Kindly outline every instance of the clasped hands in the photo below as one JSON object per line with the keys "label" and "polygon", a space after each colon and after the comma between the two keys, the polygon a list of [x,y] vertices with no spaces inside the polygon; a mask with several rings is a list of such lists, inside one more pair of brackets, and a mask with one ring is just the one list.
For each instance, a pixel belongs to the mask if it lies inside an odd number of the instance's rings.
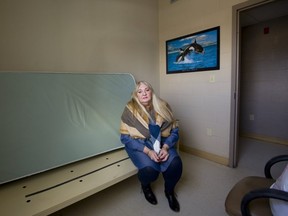
{"label": "clasped hands", "polygon": [[166,145],[162,147],[158,155],[154,150],[152,150],[148,149],[147,154],[151,159],[152,160],[156,162],[163,162],[167,160],[169,156],[168,150],[168,146]]}

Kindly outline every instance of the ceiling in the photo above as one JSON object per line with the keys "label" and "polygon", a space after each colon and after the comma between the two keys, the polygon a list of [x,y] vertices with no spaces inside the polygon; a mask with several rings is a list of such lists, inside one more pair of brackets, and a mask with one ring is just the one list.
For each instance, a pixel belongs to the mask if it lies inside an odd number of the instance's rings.
{"label": "ceiling", "polygon": [[255,24],[269,20],[288,15],[288,0],[278,0],[246,10],[240,12],[240,19],[241,25],[242,27]]}

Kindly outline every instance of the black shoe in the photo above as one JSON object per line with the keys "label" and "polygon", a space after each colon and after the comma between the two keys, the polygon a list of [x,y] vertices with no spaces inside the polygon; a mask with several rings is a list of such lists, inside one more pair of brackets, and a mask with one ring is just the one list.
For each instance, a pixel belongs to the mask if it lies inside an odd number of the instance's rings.
{"label": "black shoe", "polygon": [[157,200],[150,186],[142,186],[142,189],[145,197],[148,202],[154,205],[158,204],[157,203]]}
{"label": "black shoe", "polygon": [[179,203],[176,198],[173,191],[172,193],[165,192],[166,197],[168,200],[169,205],[171,209],[172,210],[176,212],[179,212],[180,211],[180,207]]}

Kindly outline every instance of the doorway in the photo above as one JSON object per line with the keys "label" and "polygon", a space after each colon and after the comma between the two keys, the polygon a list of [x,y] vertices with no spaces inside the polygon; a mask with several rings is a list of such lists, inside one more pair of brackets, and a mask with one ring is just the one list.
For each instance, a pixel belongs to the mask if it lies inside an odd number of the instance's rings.
{"label": "doorway", "polygon": [[[240,89],[240,77],[242,68],[241,59],[241,49],[245,41],[242,41],[242,33],[241,31],[244,26],[255,25],[265,21],[274,19],[281,16],[288,15],[288,0],[278,0],[274,1],[270,0],[265,0],[251,1],[253,0],[237,5],[233,7],[233,36],[232,69],[232,78],[231,119],[230,126],[231,124],[230,145],[229,166],[236,167],[238,162],[239,154],[239,147],[238,143],[239,137],[239,124],[242,117],[240,115],[241,102],[240,98],[241,94]],[[252,121],[254,117],[252,113],[250,117]]]}

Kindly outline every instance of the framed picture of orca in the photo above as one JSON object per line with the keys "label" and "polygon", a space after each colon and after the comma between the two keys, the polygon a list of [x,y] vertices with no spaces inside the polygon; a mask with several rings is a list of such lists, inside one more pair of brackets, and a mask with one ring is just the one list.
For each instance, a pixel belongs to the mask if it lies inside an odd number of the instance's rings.
{"label": "framed picture of orca", "polygon": [[220,61],[219,57],[220,49],[220,26],[216,27],[190,34],[166,41],[166,74],[171,74],[189,72],[196,72],[203,71],[216,70],[220,69]]}

